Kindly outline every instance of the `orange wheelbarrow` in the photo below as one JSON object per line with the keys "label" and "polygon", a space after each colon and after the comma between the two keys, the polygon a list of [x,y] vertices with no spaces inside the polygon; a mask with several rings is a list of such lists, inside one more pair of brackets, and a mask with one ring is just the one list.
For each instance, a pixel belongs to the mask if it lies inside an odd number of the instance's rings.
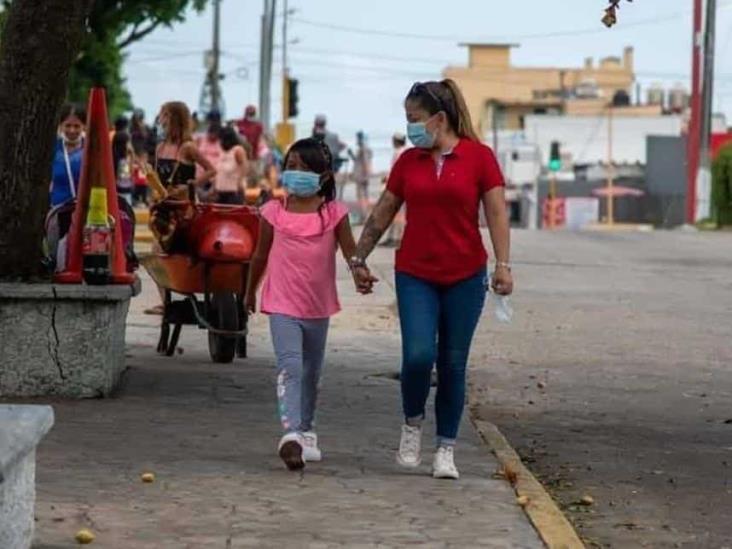
{"label": "orange wheelbarrow", "polygon": [[[168,253],[155,253],[142,260],[142,264],[159,287],[164,290],[164,309],[157,351],[168,356],[174,356],[183,325],[194,325],[208,331],[208,344],[210,356],[214,362],[229,363],[237,356],[244,359],[247,355],[247,336],[248,316],[244,303],[250,261],[256,245],[259,228],[259,216],[256,209],[248,206],[231,206],[215,204],[204,204],[194,206],[192,218],[178,238],[181,250]],[[164,205],[168,208],[192,208],[189,202],[168,201]]]}

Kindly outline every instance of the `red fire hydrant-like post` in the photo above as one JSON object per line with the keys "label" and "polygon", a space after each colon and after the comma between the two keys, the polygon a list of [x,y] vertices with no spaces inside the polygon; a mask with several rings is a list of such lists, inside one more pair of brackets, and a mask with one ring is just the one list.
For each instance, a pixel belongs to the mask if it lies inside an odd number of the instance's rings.
{"label": "red fire hydrant-like post", "polygon": [[[76,205],[67,240],[68,244],[66,269],[54,277],[55,282],[65,284],[79,284],[85,280],[84,268],[87,263],[87,283],[133,284],[136,279],[135,275],[127,272],[123,243],[121,222],[113,163],[105,92],[104,88],[92,88],[89,96],[86,140],[84,146],[81,175]],[[106,223],[99,216],[107,216]]]}

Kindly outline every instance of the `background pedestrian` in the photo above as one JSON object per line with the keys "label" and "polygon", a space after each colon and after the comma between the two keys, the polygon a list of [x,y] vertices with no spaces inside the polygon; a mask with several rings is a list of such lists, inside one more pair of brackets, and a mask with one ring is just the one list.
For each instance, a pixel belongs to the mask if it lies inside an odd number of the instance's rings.
{"label": "background pedestrian", "polygon": [[[379,244],[385,246],[398,246],[401,241],[405,219],[405,207],[403,204],[390,226],[385,239]],[[390,172],[402,154],[407,149],[406,142],[406,136],[400,132],[395,132],[392,137],[392,146],[393,150],[390,165]],[[382,193],[386,188],[386,183],[388,180],[388,173],[384,180],[384,188],[382,188]]]}
{"label": "background pedestrian", "polygon": [[369,206],[369,194],[368,192],[370,179],[372,175],[372,167],[373,151],[367,146],[365,133],[360,131],[356,133],[357,147],[355,153],[349,149],[348,153],[353,162],[353,168],[352,177],[356,185],[356,194],[360,212],[359,223],[363,223],[368,214]]}
{"label": "background pedestrian", "polygon": [[56,206],[76,197],[81,174],[86,116],[84,109],[74,104],[65,104],[60,111],[58,134],[52,165],[52,172],[50,190],[50,206]]}
{"label": "background pedestrian", "polygon": [[246,181],[249,170],[249,164],[246,152],[240,141],[237,131],[231,127],[223,127],[218,134],[222,152],[216,167],[216,175],[214,183],[215,202],[225,204],[244,204],[246,192]]}
{"label": "background pedestrian", "polygon": [[112,140],[112,153],[114,170],[118,195],[122,197],[131,205],[133,198],[134,184],[132,175],[133,167],[132,165],[133,153],[130,134],[128,130],[129,126],[129,120],[123,116],[119,116],[114,123],[114,134]]}

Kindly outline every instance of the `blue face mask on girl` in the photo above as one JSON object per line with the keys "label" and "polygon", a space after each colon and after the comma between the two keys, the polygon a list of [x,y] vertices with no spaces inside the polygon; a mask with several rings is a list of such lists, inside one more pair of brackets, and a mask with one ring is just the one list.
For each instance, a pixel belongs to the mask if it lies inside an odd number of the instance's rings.
{"label": "blue face mask on girl", "polygon": [[429,149],[433,147],[435,142],[435,136],[427,130],[425,122],[411,122],[407,124],[407,135],[410,141],[415,147]]}
{"label": "blue face mask on girl", "polygon": [[282,184],[290,194],[300,197],[311,197],[317,194],[321,187],[320,175],[313,172],[294,170],[287,170],[282,173]]}

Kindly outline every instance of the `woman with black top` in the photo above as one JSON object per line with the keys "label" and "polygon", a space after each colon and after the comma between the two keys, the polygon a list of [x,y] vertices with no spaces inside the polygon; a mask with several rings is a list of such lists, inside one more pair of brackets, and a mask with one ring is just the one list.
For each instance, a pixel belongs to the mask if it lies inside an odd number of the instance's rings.
{"label": "woman with black top", "polygon": [[[155,168],[162,183],[174,197],[183,198],[187,195],[193,201],[195,197],[195,187],[203,185],[215,177],[216,171],[212,164],[199,152],[192,137],[192,120],[189,109],[183,102],[173,101],[164,104],[161,108],[159,116],[159,126],[158,137],[163,140],[156,148]],[[196,178],[196,164],[204,169]]]}
{"label": "woman with black top", "polygon": [[[192,138],[193,124],[189,109],[183,102],[174,101],[163,104],[158,119],[158,137],[162,139],[161,143],[157,145],[154,166],[162,184],[166,187],[169,197],[173,199],[195,201],[195,188],[203,185],[215,177],[216,171],[212,164],[201,154]],[[163,314],[163,305],[158,305],[145,311],[148,314]],[[196,164],[204,168],[196,178]],[[159,244],[155,242],[154,251],[160,249]],[[161,289],[161,298],[163,293]]]}

